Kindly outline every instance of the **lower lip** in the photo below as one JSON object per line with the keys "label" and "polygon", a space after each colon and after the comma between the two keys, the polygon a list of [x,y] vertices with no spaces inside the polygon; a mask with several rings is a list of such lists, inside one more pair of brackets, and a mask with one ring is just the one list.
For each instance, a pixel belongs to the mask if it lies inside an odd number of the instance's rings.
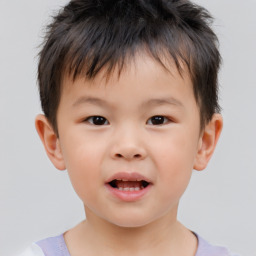
{"label": "lower lip", "polygon": [[149,191],[152,185],[150,184],[145,188],[142,189],[138,191],[125,191],[119,190],[115,188],[114,188],[108,184],[106,184],[107,189],[111,192],[110,193],[119,199],[123,201],[130,202],[136,201],[144,197]]}

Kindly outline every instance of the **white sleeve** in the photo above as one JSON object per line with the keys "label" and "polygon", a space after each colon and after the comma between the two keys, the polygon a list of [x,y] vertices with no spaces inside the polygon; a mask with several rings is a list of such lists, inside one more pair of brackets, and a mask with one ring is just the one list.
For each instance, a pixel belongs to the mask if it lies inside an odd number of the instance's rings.
{"label": "white sleeve", "polygon": [[25,250],[22,254],[18,255],[19,256],[45,256],[45,255],[39,246],[35,244],[33,244]]}

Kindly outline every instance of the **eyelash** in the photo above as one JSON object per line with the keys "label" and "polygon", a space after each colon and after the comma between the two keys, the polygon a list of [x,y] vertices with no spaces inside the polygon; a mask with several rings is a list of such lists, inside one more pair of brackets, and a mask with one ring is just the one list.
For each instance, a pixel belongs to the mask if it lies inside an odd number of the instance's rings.
{"label": "eyelash", "polygon": [[[157,116],[153,116],[147,120],[146,124],[153,125],[163,125],[169,123],[171,120],[164,116],[160,115],[155,115]],[[109,121],[105,118],[101,116],[91,116],[87,118],[86,117],[85,121],[93,125],[100,126],[105,125],[109,125]],[[160,124],[159,122],[160,120]]]}
{"label": "eyelash", "polygon": [[[109,125],[109,123],[107,119],[101,116],[91,116],[87,118],[86,117],[85,122],[87,122],[93,125],[100,126],[105,125]],[[98,124],[94,123],[97,122],[98,122]]]}
{"label": "eyelash", "polygon": [[[170,122],[170,118],[169,120],[167,117],[160,115],[156,115],[158,116],[154,116],[148,119],[147,123],[148,125],[148,123],[151,119],[151,124],[149,125],[162,125],[166,124]],[[156,124],[157,122],[161,121],[159,122],[163,121],[163,123],[160,123]],[[152,123],[153,118],[154,120]],[[153,123],[156,122],[155,124]]]}

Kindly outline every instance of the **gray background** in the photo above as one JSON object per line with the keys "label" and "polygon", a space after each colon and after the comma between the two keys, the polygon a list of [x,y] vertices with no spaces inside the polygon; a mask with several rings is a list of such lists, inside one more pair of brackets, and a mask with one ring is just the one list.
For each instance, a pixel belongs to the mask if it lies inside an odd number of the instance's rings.
{"label": "gray background", "polygon": [[[48,160],[34,128],[34,116],[41,111],[37,94],[36,81],[37,47],[41,41],[43,27],[49,20],[49,15],[68,1],[61,0],[0,0],[0,132],[0,159],[1,167],[0,190],[0,256],[9,256],[21,251],[33,241],[52,235],[58,234],[73,226],[84,217],[82,204],[73,191],[66,173],[57,171]],[[207,169],[202,172],[194,172],[190,185],[181,201],[179,213],[179,219],[190,228],[211,242],[224,245],[241,255],[256,256],[256,225],[255,221],[256,211],[256,145],[256,49],[256,0],[239,1],[235,0],[197,0],[198,3],[208,8],[215,18],[214,28],[220,39],[222,56],[224,61],[220,75],[221,88],[220,93],[224,119],[224,130],[215,154]]]}

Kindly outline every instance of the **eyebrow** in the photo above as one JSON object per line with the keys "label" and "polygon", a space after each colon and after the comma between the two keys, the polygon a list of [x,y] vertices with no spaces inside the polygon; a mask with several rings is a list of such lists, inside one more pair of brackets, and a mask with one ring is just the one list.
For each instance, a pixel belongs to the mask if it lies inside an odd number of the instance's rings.
{"label": "eyebrow", "polygon": [[170,105],[174,105],[178,106],[183,107],[183,104],[178,100],[172,97],[167,97],[169,98],[159,98],[151,99],[143,103],[144,108],[146,106],[156,105],[157,106],[162,105],[166,105],[166,104]]}
{"label": "eyebrow", "polygon": [[89,104],[98,105],[105,107],[108,105],[107,102],[99,98],[92,97],[88,96],[83,96],[79,98],[71,105],[74,107],[78,106],[77,105],[89,103]]}
{"label": "eyebrow", "polygon": [[[159,98],[151,99],[142,103],[142,107],[155,106],[164,105],[168,104],[169,105],[174,105],[183,107],[183,104],[178,100],[172,97],[167,97],[169,98]],[[74,107],[81,104],[87,104],[87,103],[104,107],[110,106],[109,105],[105,100],[98,98],[87,96],[83,96],[79,98],[71,105]]]}

